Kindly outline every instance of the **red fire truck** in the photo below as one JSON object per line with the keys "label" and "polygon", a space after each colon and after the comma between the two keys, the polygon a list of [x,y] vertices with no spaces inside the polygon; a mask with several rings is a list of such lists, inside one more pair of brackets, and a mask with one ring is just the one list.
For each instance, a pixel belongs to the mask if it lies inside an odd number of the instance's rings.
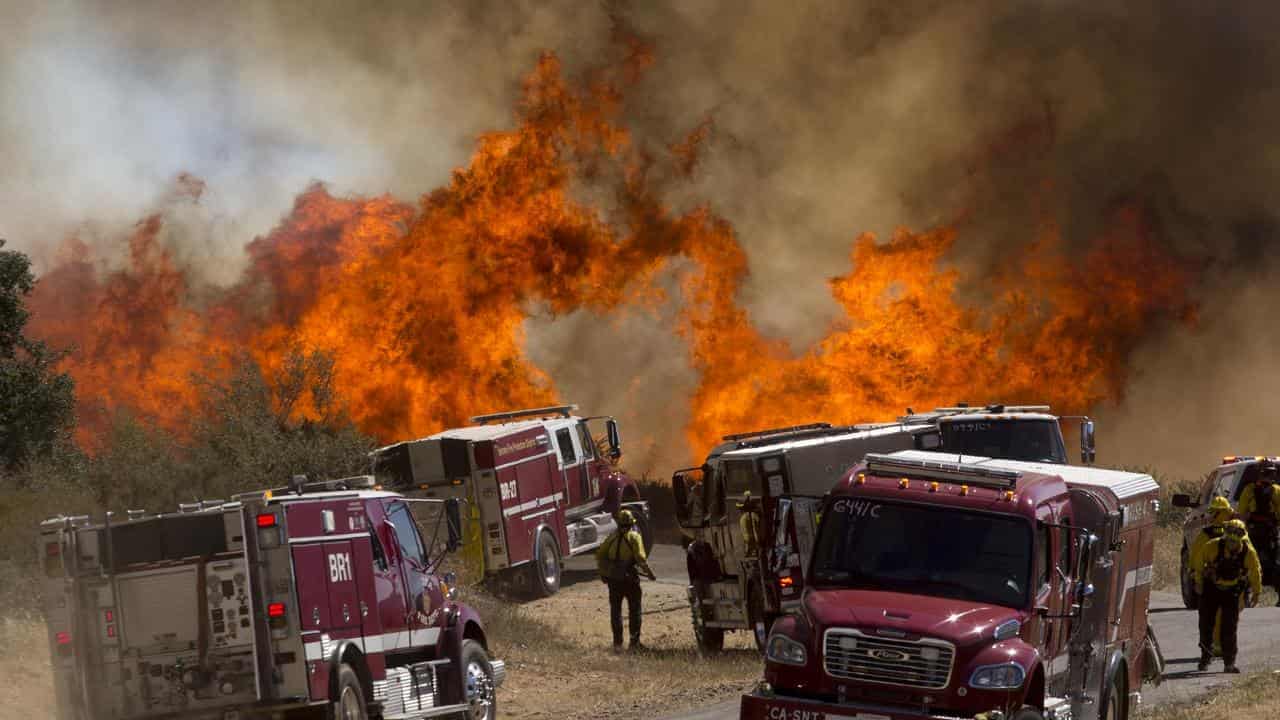
{"label": "red fire truck", "polygon": [[[1066,464],[1066,449],[1058,417],[1050,414],[1048,406],[958,406],[921,413],[910,412],[895,422],[834,427],[824,423],[727,436],[699,468],[678,470],[671,479],[679,525],[690,538],[688,551],[689,595],[695,637],[701,651],[717,651],[722,647],[725,631],[750,630],[758,647],[763,650],[769,627],[776,617],[797,607],[800,589],[778,582],[794,556],[807,563],[815,529],[805,519],[830,488],[867,453],[920,449]],[[1093,422],[1082,417],[1080,429],[1082,461],[1093,462]],[[754,547],[749,546],[742,530],[743,512],[752,513],[760,531]],[[753,507],[742,507],[747,493],[751,493]]]}
{"label": "red fire truck", "polygon": [[316,483],[297,477],[289,488],[182,506],[178,513],[156,515],[130,510],[127,520],[60,517],[42,523],[39,551],[45,566],[45,598],[59,720],[134,720],[177,717],[216,720],[298,717],[411,719],[443,717],[496,718],[496,689],[506,676],[503,662],[491,659],[484,628],[475,610],[457,601],[451,577],[436,573],[441,559],[457,545],[460,519],[456,502],[415,500],[376,490],[371,476]]}
{"label": "red fire truck", "polygon": [[767,642],[764,680],[741,701],[741,717],[748,720],[870,718],[893,720],[937,718],[1123,720],[1137,704],[1143,681],[1158,679],[1164,662],[1147,623],[1158,487],[1151,476],[1090,468],[915,451],[872,456],[847,474],[824,503],[814,552],[803,575],[798,563],[791,568],[791,586],[803,589],[799,610],[776,621]]}
{"label": "red fire truck", "polygon": [[[614,515],[621,508],[632,510],[647,547],[652,547],[648,503],[641,501],[635,483],[615,466],[621,452],[618,424],[612,417],[575,417],[576,404],[491,414],[472,418],[473,426],[447,430],[425,438],[391,445],[374,452],[375,475],[387,488],[434,497],[467,499],[483,552],[484,575],[546,597],[559,589],[563,558],[588,552],[598,547],[616,527]],[[602,420],[606,449],[598,447],[589,423]]]}

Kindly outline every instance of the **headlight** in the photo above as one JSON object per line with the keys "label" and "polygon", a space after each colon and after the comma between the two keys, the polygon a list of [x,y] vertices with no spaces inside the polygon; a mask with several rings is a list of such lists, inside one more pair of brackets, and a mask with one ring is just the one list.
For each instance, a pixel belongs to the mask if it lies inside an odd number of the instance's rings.
{"label": "headlight", "polygon": [[806,646],[783,635],[775,634],[770,637],[766,649],[766,659],[772,662],[789,665],[802,666],[807,662]]}
{"label": "headlight", "polygon": [[973,673],[969,681],[970,686],[977,689],[1012,689],[1021,687],[1025,679],[1025,671],[1021,666],[1015,663],[1004,664],[979,667]]}
{"label": "headlight", "polygon": [[1020,621],[1016,619],[1011,619],[997,625],[994,629],[993,636],[996,641],[1001,641],[1015,637],[1019,634],[1021,627]]}

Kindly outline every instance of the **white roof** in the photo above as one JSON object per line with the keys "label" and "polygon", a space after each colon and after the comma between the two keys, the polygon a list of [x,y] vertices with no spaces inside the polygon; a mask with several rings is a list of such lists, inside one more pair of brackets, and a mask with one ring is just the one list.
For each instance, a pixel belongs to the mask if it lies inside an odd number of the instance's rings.
{"label": "white roof", "polygon": [[812,447],[832,443],[844,442],[853,439],[861,439],[898,434],[908,430],[908,425],[893,425],[876,429],[813,437],[790,441],[783,439],[777,442],[766,445],[737,449],[723,453],[719,458],[726,459],[744,459],[766,454],[795,449]]}
{"label": "white roof", "polygon": [[[522,420],[516,422],[480,425],[449,429],[424,438],[429,440],[443,438],[460,439],[473,442],[498,439],[520,432],[532,429],[545,427],[558,421],[563,422],[565,418]],[[577,417],[569,419],[576,422]]]}
{"label": "white roof", "polygon": [[1019,461],[951,453],[909,450],[892,453],[894,457],[907,459],[954,463],[962,465],[1036,473],[1060,477],[1069,484],[1074,485],[1106,488],[1122,501],[1160,489],[1158,484],[1150,475],[1085,466]]}
{"label": "white roof", "polygon": [[1032,412],[1019,412],[997,413],[975,412],[952,415],[948,415],[938,418],[939,422],[971,421],[988,420],[1031,420],[1058,421],[1058,416],[1044,413]]}

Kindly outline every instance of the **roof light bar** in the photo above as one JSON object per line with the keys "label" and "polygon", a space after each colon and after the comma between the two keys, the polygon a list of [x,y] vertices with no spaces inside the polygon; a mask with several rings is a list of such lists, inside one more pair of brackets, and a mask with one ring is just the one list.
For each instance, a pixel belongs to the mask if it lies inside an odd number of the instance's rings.
{"label": "roof light bar", "polygon": [[868,473],[885,476],[897,476],[906,475],[945,481],[962,482],[968,485],[1007,489],[1016,488],[1016,482],[1023,474],[1017,471],[980,467],[958,463],[902,458],[889,455],[869,453],[865,457]]}
{"label": "roof light bar", "polygon": [[735,442],[747,439],[775,435],[782,435],[807,431],[833,428],[830,423],[820,422],[760,430],[742,433],[727,435],[722,438],[722,442]]}

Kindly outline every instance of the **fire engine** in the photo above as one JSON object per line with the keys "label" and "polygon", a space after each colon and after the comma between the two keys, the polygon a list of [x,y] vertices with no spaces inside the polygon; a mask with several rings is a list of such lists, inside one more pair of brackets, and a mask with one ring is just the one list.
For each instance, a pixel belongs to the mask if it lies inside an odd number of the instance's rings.
{"label": "fire engine", "polygon": [[[869,453],[919,449],[1057,463],[1068,462],[1058,416],[1050,415],[1048,406],[987,406],[976,409],[963,404],[922,413],[909,412],[895,422],[844,426],[822,423],[727,436],[700,467],[677,470],[672,480],[678,523],[691,540],[687,547],[688,589],[695,638],[701,651],[721,650],[726,631],[749,630],[761,651],[774,618],[797,607],[800,590],[779,582],[793,551],[806,563],[815,529],[804,520],[845,472]],[[758,541],[749,548],[740,524],[747,492],[758,506],[745,508],[759,525]],[[1080,417],[1082,461],[1094,461],[1093,421]]]}
{"label": "fire engine", "polygon": [[230,502],[210,501],[181,505],[177,513],[155,514],[131,510],[122,521],[109,512],[101,523],[84,516],[52,518],[42,524],[38,550],[45,563],[44,592],[59,720],[134,720],[175,717],[217,720],[299,717],[407,719],[445,717],[496,718],[496,689],[506,676],[503,662],[491,659],[483,623],[473,609],[457,601],[452,576],[436,572],[443,557],[458,546],[460,513],[456,502],[416,500],[376,489],[372,476],[311,483],[296,477],[288,488],[240,495]]}
{"label": "fire engine", "polygon": [[[467,500],[473,512],[486,577],[547,597],[560,587],[563,558],[593,551],[616,529],[615,515],[622,507],[632,511],[646,546],[652,548],[648,503],[641,500],[635,483],[615,466],[622,453],[617,422],[611,417],[580,417],[573,415],[576,404],[476,416],[472,426],[447,430],[422,439],[394,444],[374,451],[375,476],[391,490]],[[596,445],[590,422],[603,421],[606,448]]]}
{"label": "fire engine", "polygon": [[820,508],[822,518],[807,570],[794,561],[787,576],[802,591],[799,611],[780,618],[770,630],[763,681],[740,701],[744,720],[788,718],[981,719],[1124,720],[1139,701],[1143,681],[1158,680],[1164,662],[1147,622],[1159,486],[1149,475],[1082,467],[918,451],[869,455],[843,478]]}

